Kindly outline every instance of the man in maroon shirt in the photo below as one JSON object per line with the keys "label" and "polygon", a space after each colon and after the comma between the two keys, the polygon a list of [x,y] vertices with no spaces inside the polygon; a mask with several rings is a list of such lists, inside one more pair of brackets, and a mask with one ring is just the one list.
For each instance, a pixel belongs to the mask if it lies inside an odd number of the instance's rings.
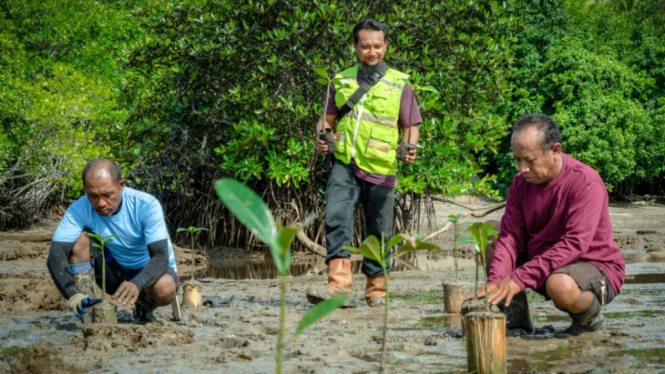
{"label": "man in maroon shirt", "polygon": [[[504,300],[509,328],[516,327],[532,330],[524,289],[530,288],[552,300],[557,308],[567,312],[572,318],[572,326],[556,334],[557,337],[575,336],[600,329],[603,324],[601,308],[619,294],[624,281],[625,265],[620,249],[613,239],[608,206],[608,193],[600,176],[590,167],[562,153],[561,137],[558,122],[543,114],[529,114],[521,117],[513,127],[511,146],[519,171],[511,184],[505,212],[500,224],[500,232],[494,247],[487,254],[490,265],[488,277],[488,301],[495,306]],[[478,291],[479,296],[485,296],[484,287]]]}

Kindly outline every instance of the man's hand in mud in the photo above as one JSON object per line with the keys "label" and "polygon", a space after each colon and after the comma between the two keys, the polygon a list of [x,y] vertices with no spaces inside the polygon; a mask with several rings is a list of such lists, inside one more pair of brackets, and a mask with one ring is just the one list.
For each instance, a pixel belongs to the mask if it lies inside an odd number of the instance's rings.
{"label": "man's hand in mud", "polygon": [[83,294],[79,293],[71,297],[68,301],[69,306],[71,310],[75,313],[77,317],[83,319],[82,315],[87,313],[87,309],[103,301],[101,297],[96,299],[91,296],[87,296]]}
{"label": "man's hand in mud", "polygon": [[132,283],[128,281],[124,281],[119,287],[113,296],[118,302],[125,306],[129,304],[132,305],[136,302],[139,296],[139,290],[137,286]]}
{"label": "man's hand in mud", "polygon": [[[512,299],[517,293],[522,292],[518,285],[514,282],[510,276],[508,276],[501,281],[498,285],[494,284],[489,284],[487,287],[487,292],[488,304],[496,305],[503,300],[505,300],[505,305],[509,306]],[[482,298],[485,297],[485,286],[478,288],[478,298]],[[465,301],[474,297],[476,293],[470,293],[464,296]]]}

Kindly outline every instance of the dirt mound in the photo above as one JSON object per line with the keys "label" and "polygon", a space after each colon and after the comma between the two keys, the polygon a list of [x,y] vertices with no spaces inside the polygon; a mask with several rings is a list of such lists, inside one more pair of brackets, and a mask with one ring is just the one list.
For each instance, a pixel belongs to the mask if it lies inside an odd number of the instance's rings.
{"label": "dirt mound", "polygon": [[[192,253],[191,249],[183,248],[176,245],[172,244],[174,255],[178,266],[191,266],[192,258]],[[208,256],[203,252],[196,250],[194,254],[195,267],[204,267],[208,265]]]}
{"label": "dirt mound", "polygon": [[44,346],[39,344],[34,346],[22,349],[23,348],[14,347],[3,349],[0,360],[8,364],[10,373],[15,374],[22,374],[43,373],[48,374],[63,373],[84,373],[88,371],[64,362],[61,357],[52,357],[50,351]]}
{"label": "dirt mound", "polygon": [[61,294],[50,279],[36,280],[38,279],[0,279],[0,313],[16,313],[32,311],[41,311],[66,310]]}
{"label": "dirt mound", "polygon": [[175,324],[166,322],[162,323],[154,323],[143,325],[117,325],[95,324],[82,326],[82,331],[85,341],[85,349],[101,351],[124,350],[130,348],[153,348],[161,346],[175,346],[192,343],[194,335],[193,331],[180,329]]}
{"label": "dirt mound", "polygon": [[9,261],[40,258],[46,259],[48,256],[48,252],[50,247],[50,243],[21,242],[19,245],[14,248],[4,252],[0,255],[0,259],[4,261]]}

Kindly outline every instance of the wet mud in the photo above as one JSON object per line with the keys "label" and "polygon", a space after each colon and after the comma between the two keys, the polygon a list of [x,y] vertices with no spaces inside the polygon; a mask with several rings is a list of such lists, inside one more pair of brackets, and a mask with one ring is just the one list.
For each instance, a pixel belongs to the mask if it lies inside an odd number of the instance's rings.
{"label": "wet mud", "polygon": [[[185,321],[172,321],[171,307],[161,307],[154,311],[160,322],[140,325],[132,323],[132,308],[119,306],[118,325],[81,325],[69,310],[48,276],[44,252],[48,242],[16,240],[30,237],[30,232],[0,234],[0,373],[74,373],[78,372],[159,373],[274,373],[279,311],[279,283],[272,273],[260,269],[270,258],[244,258],[240,255],[197,254],[197,276],[201,276],[203,304],[200,308],[182,307]],[[555,339],[554,332],[569,327],[570,318],[534,292],[527,291],[535,334],[510,334],[506,339],[508,370],[512,373],[665,373],[665,278],[665,206],[623,204],[610,207],[615,235],[627,261],[627,281],[620,295],[604,309],[605,330],[570,339]],[[387,342],[390,373],[464,373],[466,366],[466,354],[460,316],[444,314],[442,282],[456,279],[450,255],[424,254],[408,260],[418,271],[394,271],[390,278],[390,309]],[[310,327],[301,335],[290,340],[284,351],[284,373],[378,373],[382,337],[382,308],[369,308],[364,302],[365,276],[356,273],[352,289],[357,308],[340,309]],[[302,270],[292,271],[287,288],[286,338],[290,337],[303,314],[311,307],[304,296],[309,287],[325,284],[325,268],[303,255],[294,266],[306,265]],[[469,292],[474,288],[475,269],[471,260],[462,259],[459,279]],[[182,248],[175,251],[183,281],[189,279],[191,252]],[[463,212],[461,208],[448,204],[438,204],[439,228],[445,224],[447,215]],[[447,233],[436,239],[443,248],[452,249],[453,236]],[[245,270],[220,265],[215,272],[206,262],[228,265],[235,260]],[[487,217],[500,218],[502,211]],[[484,204],[476,198],[476,205]]]}

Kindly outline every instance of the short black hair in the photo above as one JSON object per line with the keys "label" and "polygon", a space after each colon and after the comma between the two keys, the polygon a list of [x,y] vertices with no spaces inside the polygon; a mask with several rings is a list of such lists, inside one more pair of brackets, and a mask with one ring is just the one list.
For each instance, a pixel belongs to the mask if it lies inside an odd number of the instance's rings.
{"label": "short black hair", "polygon": [[90,170],[94,167],[98,167],[104,169],[108,172],[111,177],[112,181],[117,185],[122,179],[121,172],[119,166],[113,161],[109,159],[103,158],[97,158],[87,163],[83,170],[82,175],[82,180],[85,187],[86,178]]}
{"label": "short black hair", "polygon": [[359,36],[359,31],[365,29],[375,31],[382,31],[384,35],[384,41],[387,40],[388,35],[387,31],[387,27],[381,22],[371,18],[364,18],[354,27],[353,32],[353,42],[358,44]]}
{"label": "short black hair", "polygon": [[545,152],[549,151],[554,144],[562,142],[560,130],[560,126],[556,120],[544,114],[526,114],[521,116],[513,126],[512,132],[512,136],[524,129],[532,126],[536,128],[537,131],[543,134],[543,148]]}

